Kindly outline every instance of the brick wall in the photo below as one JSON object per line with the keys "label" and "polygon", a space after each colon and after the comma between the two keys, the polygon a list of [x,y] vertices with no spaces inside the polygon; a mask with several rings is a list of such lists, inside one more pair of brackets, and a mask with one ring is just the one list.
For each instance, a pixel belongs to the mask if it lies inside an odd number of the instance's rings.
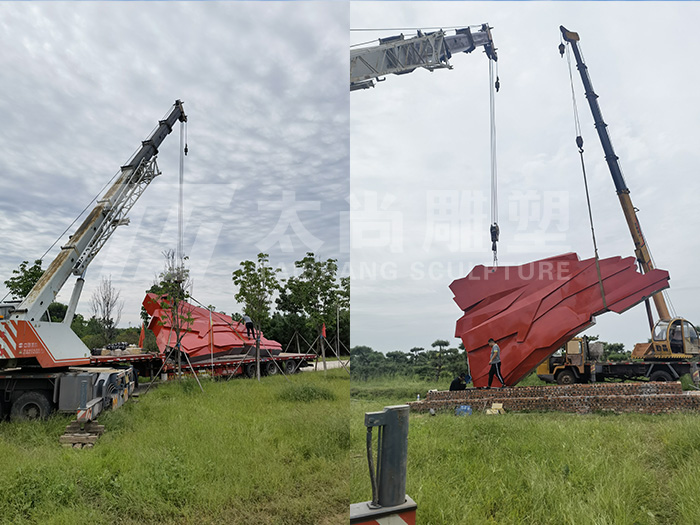
{"label": "brick wall", "polygon": [[531,411],[559,411],[579,413],[588,413],[602,411],[621,413],[647,413],[651,414],[690,411],[700,411],[700,396],[690,392],[683,392],[679,382],[665,382],[649,383],[613,383],[579,384],[560,386],[533,386],[498,389],[472,389],[456,392],[443,391],[429,392],[424,400],[408,403],[413,412],[427,412],[432,408],[436,410],[449,411],[460,405],[470,405],[474,411],[481,411],[490,407],[492,403],[502,403],[505,410],[510,412]]}

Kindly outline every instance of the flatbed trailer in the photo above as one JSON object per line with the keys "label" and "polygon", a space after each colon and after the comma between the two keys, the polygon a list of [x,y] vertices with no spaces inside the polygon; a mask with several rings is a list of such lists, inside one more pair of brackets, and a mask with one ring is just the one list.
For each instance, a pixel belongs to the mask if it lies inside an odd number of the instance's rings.
{"label": "flatbed trailer", "polygon": [[677,381],[685,374],[690,375],[694,383],[700,384],[700,375],[697,361],[685,359],[654,359],[619,361],[600,361],[592,356],[592,352],[587,342],[580,338],[575,338],[567,342],[560,355],[552,355],[537,367],[536,372],[539,378],[547,382],[555,382],[561,385],[579,383],[599,382],[608,380]]}
{"label": "flatbed trailer", "polygon": [[653,381],[679,381],[680,377],[686,374],[693,376],[697,371],[697,363],[685,360],[679,361],[664,360],[662,361],[640,361],[610,362],[597,362],[592,364],[595,368],[595,380],[600,381],[614,379],[626,380],[627,379],[647,379]]}
{"label": "flatbed trailer", "polygon": [[[182,371],[186,374],[196,373],[209,375],[213,377],[226,377],[239,376],[254,377],[256,373],[256,360],[255,355],[236,355],[215,357],[211,360],[202,360],[192,363],[191,368],[186,359],[182,359],[181,366]],[[161,378],[167,380],[174,378],[178,371],[178,366],[172,359],[164,364],[165,356],[157,354],[143,354],[112,356],[91,356],[91,364],[102,366],[131,366],[137,371],[138,377],[152,377],[160,371]],[[310,353],[304,354],[283,352],[275,355],[260,357],[261,375],[275,375],[281,370],[288,374],[296,373],[303,367],[309,366],[317,358],[316,354]]]}

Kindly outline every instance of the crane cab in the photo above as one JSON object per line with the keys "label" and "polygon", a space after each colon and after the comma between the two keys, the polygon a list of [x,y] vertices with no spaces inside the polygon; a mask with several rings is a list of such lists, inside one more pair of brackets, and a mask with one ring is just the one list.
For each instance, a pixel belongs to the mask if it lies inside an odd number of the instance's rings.
{"label": "crane cab", "polygon": [[0,302],[0,321],[3,320],[9,319],[12,312],[16,310],[17,306],[19,305],[21,301],[9,301],[5,302]]}
{"label": "crane cab", "polygon": [[689,321],[681,318],[675,318],[669,321],[665,320],[658,321],[654,328],[651,342],[636,344],[631,357],[647,359],[659,358],[664,359],[690,359],[700,357],[700,343],[696,329]]}

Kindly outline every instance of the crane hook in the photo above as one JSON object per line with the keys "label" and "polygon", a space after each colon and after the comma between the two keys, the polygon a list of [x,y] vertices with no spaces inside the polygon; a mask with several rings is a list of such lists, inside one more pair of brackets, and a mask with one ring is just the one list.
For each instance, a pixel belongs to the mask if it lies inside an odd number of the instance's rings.
{"label": "crane hook", "polygon": [[496,92],[499,92],[500,86],[500,80],[498,76],[497,77],[495,83],[495,88]]}
{"label": "crane hook", "polygon": [[562,42],[561,44],[560,42],[559,47],[560,56],[563,57],[563,56],[565,52],[565,46]]}
{"label": "crane hook", "polygon": [[494,266],[498,265],[497,264],[497,243],[499,239],[500,230],[498,225],[495,221],[490,227],[490,232],[492,244],[492,249],[494,256]]}

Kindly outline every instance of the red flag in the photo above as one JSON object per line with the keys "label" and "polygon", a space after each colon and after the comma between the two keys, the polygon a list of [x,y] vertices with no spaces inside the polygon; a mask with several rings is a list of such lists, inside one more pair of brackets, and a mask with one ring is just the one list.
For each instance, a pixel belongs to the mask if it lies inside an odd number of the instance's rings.
{"label": "red flag", "polygon": [[140,334],[138,346],[143,349],[143,345],[145,337],[145,327],[144,323],[142,323],[141,332]]}
{"label": "red flag", "polygon": [[326,330],[325,323],[323,323],[322,328],[322,337],[325,338],[326,338]]}

